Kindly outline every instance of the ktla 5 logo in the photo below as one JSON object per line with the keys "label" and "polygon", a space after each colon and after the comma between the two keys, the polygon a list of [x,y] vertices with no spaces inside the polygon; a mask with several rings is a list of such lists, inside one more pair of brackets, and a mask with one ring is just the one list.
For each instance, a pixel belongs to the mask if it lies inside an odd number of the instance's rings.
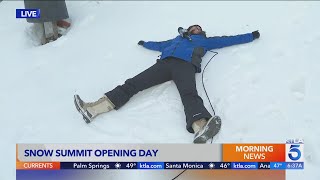
{"label": "ktla 5 logo", "polygon": [[286,162],[303,162],[304,158],[303,157],[303,150],[304,144],[286,144]]}

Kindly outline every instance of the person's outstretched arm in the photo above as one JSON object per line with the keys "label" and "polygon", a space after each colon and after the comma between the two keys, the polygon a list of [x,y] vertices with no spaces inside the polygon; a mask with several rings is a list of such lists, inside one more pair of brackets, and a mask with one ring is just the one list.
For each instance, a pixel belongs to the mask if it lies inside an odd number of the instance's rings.
{"label": "person's outstretched arm", "polygon": [[204,46],[208,49],[214,49],[221,48],[234,45],[248,43],[253,41],[254,40],[259,38],[260,37],[260,33],[257,31],[255,31],[251,33],[237,35],[233,36],[228,36],[214,37],[210,37],[206,39]]}
{"label": "person's outstretched arm", "polygon": [[161,52],[162,50],[170,45],[172,41],[172,38],[171,40],[163,41],[159,42],[149,41],[146,42],[142,40],[138,42],[138,45],[141,45],[146,48],[152,50],[159,51]]}

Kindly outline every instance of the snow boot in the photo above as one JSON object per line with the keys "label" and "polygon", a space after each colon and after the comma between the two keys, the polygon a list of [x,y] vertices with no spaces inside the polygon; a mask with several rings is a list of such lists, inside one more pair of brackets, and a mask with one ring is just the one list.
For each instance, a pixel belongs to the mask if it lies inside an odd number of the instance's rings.
{"label": "snow boot", "polygon": [[105,97],[105,95],[95,102],[87,103],[82,100],[79,95],[74,95],[74,102],[77,109],[82,115],[86,123],[88,123],[92,122],[93,119],[100,114],[113,110],[115,106],[114,105],[109,99],[106,95]]}
{"label": "snow boot", "polygon": [[209,120],[203,119],[205,118],[195,121],[192,125],[192,127],[195,133],[194,139],[193,143],[198,144],[202,144],[208,142],[206,141],[212,138],[220,131],[221,127],[221,120],[219,116],[213,116]]}
{"label": "snow boot", "polygon": [[71,24],[71,20],[69,19],[61,19],[63,20],[59,20],[57,21],[58,33],[59,37],[64,36],[62,35],[66,35],[70,28]]}

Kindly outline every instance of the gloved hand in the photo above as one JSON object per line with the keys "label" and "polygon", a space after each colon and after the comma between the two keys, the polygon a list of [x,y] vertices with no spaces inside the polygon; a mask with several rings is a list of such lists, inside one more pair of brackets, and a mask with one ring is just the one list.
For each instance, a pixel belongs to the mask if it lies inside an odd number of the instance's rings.
{"label": "gloved hand", "polygon": [[260,36],[260,34],[258,30],[253,32],[252,31],[253,38],[254,40],[259,38]]}
{"label": "gloved hand", "polygon": [[143,45],[145,42],[142,40],[141,39],[138,43],[138,45]]}

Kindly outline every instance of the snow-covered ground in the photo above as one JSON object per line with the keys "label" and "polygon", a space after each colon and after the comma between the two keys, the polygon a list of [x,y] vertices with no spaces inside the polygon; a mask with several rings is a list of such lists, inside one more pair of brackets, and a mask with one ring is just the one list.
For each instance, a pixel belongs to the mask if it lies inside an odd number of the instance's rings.
{"label": "snow-covered ground", "polygon": [[[73,104],[73,94],[78,93],[87,101],[95,100],[105,93],[153,64],[159,53],[145,49],[137,45],[138,40],[149,40],[160,41],[175,37],[179,26],[187,27],[193,24],[200,24],[209,36],[238,34],[260,30],[261,38],[251,43],[215,50],[219,53],[209,65],[205,73],[205,84],[216,111],[223,121],[222,130],[216,139],[217,143],[255,142],[260,143],[284,143],[287,138],[299,137],[305,139],[305,171],[288,171],[288,179],[300,179],[319,180],[320,155],[316,152],[320,147],[319,113],[320,101],[320,56],[319,52],[320,42],[320,2],[314,2],[141,2],[100,2],[68,1],[67,5],[72,22],[72,27],[68,34],[56,41],[43,46],[38,46],[30,24],[23,19],[15,19],[15,8],[24,8],[23,1],[13,2],[4,1],[0,3],[0,80],[1,84],[0,107],[2,114],[1,135],[1,160],[7,164],[1,163],[0,180],[15,179],[15,143],[191,143],[194,136],[185,130],[185,118],[180,97],[173,82],[168,82],[144,91],[136,95],[122,109],[100,116],[90,125],[85,124]],[[206,107],[210,108],[201,84],[201,75],[197,74],[198,92],[203,97]],[[213,56],[209,52],[203,59],[203,65]]]}

